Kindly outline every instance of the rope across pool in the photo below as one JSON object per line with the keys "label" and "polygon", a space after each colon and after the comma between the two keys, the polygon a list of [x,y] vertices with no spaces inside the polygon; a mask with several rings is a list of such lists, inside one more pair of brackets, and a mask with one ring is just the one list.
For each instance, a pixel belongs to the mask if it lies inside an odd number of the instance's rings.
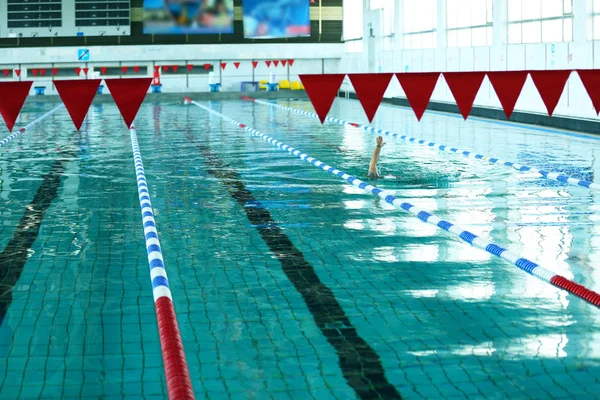
{"label": "rope across pool", "polygon": [[243,129],[273,145],[309,163],[343,179],[354,186],[378,196],[388,203],[413,215],[425,222],[450,233],[471,245],[509,262],[524,271],[556,287],[563,289],[595,306],[600,308],[600,294],[557,274],[545,268],[530,260],[510,252],[505,247],[489,242],[475,234],[464,229],[452,222],[443,220],[428,212],[419,208],[414,205],[397,198],[391,192],[380,189],[369,184],[336,168],[314,158],[261,132],[194,101],[187,97],[184,101],[188,104],[193,104]]}

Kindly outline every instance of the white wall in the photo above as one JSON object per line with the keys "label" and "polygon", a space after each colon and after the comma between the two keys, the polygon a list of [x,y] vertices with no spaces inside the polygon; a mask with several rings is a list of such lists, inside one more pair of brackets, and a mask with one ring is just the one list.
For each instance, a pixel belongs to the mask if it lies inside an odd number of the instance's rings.
{"label": "white wall", "polygon": [[[77,79],[74,70],[78,66],[91,68],[88,77],[93,78],[98,76],[100,67],[141,66],[140,74],[135,74],[130,68],[125,77],[152,76],[154,65],[179,65],[181,70],[186,71],[185,64],[201,65],[209,63],[214,65],[215,83],[221,79],[223,91],[239,91],[241,81],[269,79],[271,73],[275,73],[277,81],[288,78],[292,81],[299,81],[298,74],[313,73],[337,73],[339,69],[339,61],[343,53],[343,44],[247,44],[243,45],[174,45],[89,47],[90,62],[77,62],[77,47],[23,48],[8,48],[0,49],[0,81],[19,79],[12,73],[5,80],[2,70],[22,69],[21,80],[34,80],[34,86],[47,86],[46,94],[55,94],[52,84],[52,76],[50,69],[54,67],[74,69],[72,77],[61,77],[56,79]],[[161,81],[164,92],[209,91],[209,79],[207,74],[193,74],[175,75],[163,74],[161,68]],[[286,60],[294,59],[293,67],[283,67],[281,62],[277,68],[272,64],[270,68],[266,67],[265,60]],[[47,68],[46,77],[33,77],[30,69]],[[227,62],[226,70],[221,70],[220,62]],[[252,59],[259,62],[257,68],[253,70]],[[241,62],[238,70],[233,64],[234,60]]]}
{"label": "white wall", "polygon": [[[496,45],[483,47],[453,48],[444,48],[439,41],[436,49],[402,50],[402,34],[397,34],[393,52],[378,50],[376,58],[378,66],[369,69],[368,48],[372,40],[363,40],[363,53],[344,53],[340,65],[340,72],[375,72],[379,70],[383,72],[472,71],[530,70],[561,69],[600,69],[600,42],[587,41],[586,33],[587,13],[584,0],[574,0],[575,19],[574,23],[573,42],[557,43],[543,43],[516,45],[505,45],[506,25],[501,18],[494,17],[494,38]],[[560,115],[594,119],[598,119],[592,104],[577,74],[573,72],[553,115]],[[546,109],[529,77],[514,110],[538,113],[546,113]],[[475,101],[475,105],[488,107],[501,108],[500,102],[486,77]],[[455,102],[444,80],[441,77],[432,96],[432,101]],[[397,81],[393,79],[386,93],[386,97],[405,95]],[[495,13],[507,0],[494,0]],[[397,21],[396,32],[401,32],[401,24]],[[347,78],[344,87],[352,88]]]}

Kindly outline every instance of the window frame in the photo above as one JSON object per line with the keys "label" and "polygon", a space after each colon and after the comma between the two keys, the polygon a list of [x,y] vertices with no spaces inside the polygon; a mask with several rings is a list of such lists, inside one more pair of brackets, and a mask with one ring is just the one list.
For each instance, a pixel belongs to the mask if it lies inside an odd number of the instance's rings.
{"label": "window frame", "polygon": [[[555,43],[560,42],[567,43],[573,41],[573,28],[574,16],[572,0],[562,0],[562,13],[560,16],[542,17],[542,13],[540,8],[540,18],[530,18],[522,19],[524,2],[529,0],[520,0],[521,9],[520,11],[521,19],[519,20],[510,21],[508,17],[509,9],[509,3],[507,2],[506,12],[507,14],[507,44],[522,44],[545,43]],[[561,20],[561,40],[544,40],[544,22],[551,21],[557,21]],[[531,41],[524,38],[524,33],[523,25],[532,24],[535,23],[539,23],[539,41]],[[511,26],[516,26],[519,25],[520,37],[520,41],[511,41]],[[570,37],[568,38],[569,35],[565,35],[565,21],[571,20],[570,26]],[[566,12],[565,4],[570,4],[570,12]]]}

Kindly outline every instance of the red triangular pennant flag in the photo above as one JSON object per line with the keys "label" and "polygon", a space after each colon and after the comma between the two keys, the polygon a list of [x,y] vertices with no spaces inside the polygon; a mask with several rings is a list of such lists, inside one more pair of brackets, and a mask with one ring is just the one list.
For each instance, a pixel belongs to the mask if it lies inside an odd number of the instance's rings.
{"label": "red triangular pennant flag", "polygon": [[224,71],[225,69],[225,68],[227,64],[228,63],[223,62],[221,63],[220,64],[221,67]]}
{"label": "red triangular pennant flag", "polygon": [[356,95],[362,106],[370,123],[371,123],[383,98],[385,92],[394,74],[392,73],[365,73],[363,74],[347,74],[355,90]]}
{"label": "red triangular pennant flag", "polygon": [[81,73],[81,68],[77,67],[76,66],[75,71],[75,72],[78,77]]}
{"label": "red triangular pennant flag", "polygon": [[290,67],[293,66],[294,62],[294,60],[292,59],[288,59],[288,62]]}
{"label": "red triangular pennant flag", "polygon": [[345,74],[303,74],[299,76],[305,88],[307,94],[322,124],[323,123],[329,111],[345,77]]}
{"label": "red triangular pennant flag", "polygon": [[405,93],[406,97],[418,120],[420,121],[428,105],[433,92],[441,74],[438,72],[428,72],[424,73],[395,73]]}
{"label": "red triangular pennant flag", "polygon": [[286,66],[287,62],[287,60],[281,60],[282,66]]}
{"label": "red triangular pennant flag", "polygon": [[21,70],[20,69],[16,69],[14,70],[18,78],[19,76],[20,78],[21,73]]}
{"label": "red triangular pennant flag", "polygon": [[567,81],[571,73],[571,70],[541,70],[537,71],[530,71],[531,77],[547,109],[549,116],[551,117],[560,99]]}
{"label": "red triangular pennant flag", "polygon": [[166,65],[163,65],[162,68],[164,72],[167,72],[169,70],[170,66]]}
{"label": "red triangular pennant flag", "polygon": [[38,71],[39,70],[35,69],[30,70],[32,71],[33,76],[37,76],[38,72]]}
{"label": "red triangular pennant flag", "polygon": [[4,77],[8,77],[8,76],[10,72],[9,70],[4,70],[3,73],[4,73]]}
{"label": "red triangular pennant flag", "polygon": [[177,72],[179,67],[178,65],[174,65],[170,68],[172,68],[173,72]]}
{"label": "red triangular pennant flag", "polygon": [[133,122],[151,84],[153,78],[130,78],[128,79],[106,79],[105,81],[110,92],[128,128],[132,126]]}
{"label": "red triangular pennant flag", "polygon": [[128,66],[122,66],[121,69],[122,73],[125,74],[126,74],[128,70]]}
{"label": "red triangular pennant flag", "polygon": [[271,61],[265,61],[266,64],[269,69],[271,65]]}
{"label": "red triangular pennant flag", "polygon": [[140,69],[141,69],[140,66],[133,66],[133,69],[136,74],[139,73]]}
{"label": "red triangular pennant flag", "polygon": [[41,75],[41,76],[45,76],[46,70],[47,69],[40,69],[39,71]]}
{"label": "red triangular pennant flag", "polygon": [[443,75],[455,99],[457,105],[464,119],[466,120],[472,109],[474,101],[485,76],[485,72],[444,72]]}
{"label": "red triangular pennant flag", "polygon": [[240,62],[235,62],[233,63],[237,70],[239,68],[240,64]]}
{"label": "red triangular pennant flag", "polygon": [[56,76],[58,72],[58,68],[52,68],[52,72],[53,76]]}
{"label": "red triangular pennant flag", "polygon": [[277,66],[278,68],[279,62],[278,60],[274,60],[273,62],[276,68]]}
{"label": "red triangular pennant flag", "polygon": [[188,72],[191,72],[193,68],[193,65],[192,64],[188,64],[187,67]]}
{"label": "red triangular pennant flag", "polygon": [[576,70],[592,102],[597,114],[600,113],[600,70]]}
{"label": "red triangular pennant flag", "polygon": [[101,74],[105,75],[107,71],[107,67],[100,67],[100,70]]}
{"label": "red triangular pennant flag", "polygon": [[87,76],[88,72],[89,72],[89,68],[85,67],[87,68],[83,68],[84,75]]}
{"label": "red triangular pennant flag", "polygon": [[16,120],[30,91],[33,81],[24,81],[22,82],[0,82],[0,114],[2,116],[9,131],[12,132]]}
{"label": "red triangular pennant flag", "polygon": [[96,79],[94,80],[60,80],[54,81],[55,86],[77,130],[79,131],[91,104],[96,94],[98,88],[101,82],[101,79]]}
{"label": "red triangular pennant flag", "polygon": [[252,61],[253,68],[255,69],[257,66],[258,65],[258,61]]}
{"label": "red triangular pennant flag", "polygon": [[488,72],[487,75],[497,95],[506,115],[507,119],[510,119],[517,101],[525,83],[527,78],[527,71],[500,71],[498,72]]}
{"label": "red triangular pennant flag", "polygon": [[210,69],[211,65],[212,64],[206,63],[204,65],[205,70],[208,71]]}

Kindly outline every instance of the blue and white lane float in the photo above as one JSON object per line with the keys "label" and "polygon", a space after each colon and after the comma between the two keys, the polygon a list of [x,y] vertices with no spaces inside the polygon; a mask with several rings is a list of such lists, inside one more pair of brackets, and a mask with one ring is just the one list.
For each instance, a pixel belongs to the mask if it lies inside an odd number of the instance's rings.
{"label": "blue and white lane float", "polygon": [[131,126],[130,135],[135,167],[140,205],[144,230],[145,241],[151,278],[161,346],[169,399],[177,399],[194,400],[194,395],[174,307],[172,300],[172,295],[169,284],[163,258],[144,169],[135,128]]}
{"label": "blue and white lane float", "polygon": [[471,245],[509,262],[524,271],[542,280],[571,293],[600,308],[600,294],[558,275],[534,262],[510,252],[506,248],[488,241],[462,228],[451,222],[443,220],[433,214],[395,197],[391,192],[377,188],[353,176],[349,175],[298,150],[250,127],[198,103],[186,97],[184,101],[188,104],[193,104],[249,132],[254,136],[260,137],[268,143],[326,171],[343,179],[354,186],[378,196],[388,203],[417,217],[423,221],[446,231],[450,233]]}
{"label": "blue and white lane float", "polygon": [[0,141],[0,147],[2,147],[14,139],[21,135],[34,126],[57,111],[65,105],[62,104],[44,114],[35,120],[31,122],[24,127],[14,132]]}
{"label": "blue and white lane float", "polygon": [[[539,174],[543,178],[556,181],[574,186],[584,187],[595,190],[600,190],[600,184],[596,184],[590,181],[582,180],[556,172],[551,172],[492,157],[479,154],[469,151],[435,143],[424,140],[379,129],[369,126],[330,117],[326,117],[327,121],[334,122],[343,125],[348,125],[359,128],[372,133],[386,135],[395,139],[400,139],[413,144],[418,144],[430,147],[434,147],[440,151],[460,154],[466,157],[486,162],[492,165],[500,165],[512,168],[521,172],[531,172]],[[281,105],[244,96],[241,98],[260,104],[282,109],[315,118],[319,118],[317,114]]]}

